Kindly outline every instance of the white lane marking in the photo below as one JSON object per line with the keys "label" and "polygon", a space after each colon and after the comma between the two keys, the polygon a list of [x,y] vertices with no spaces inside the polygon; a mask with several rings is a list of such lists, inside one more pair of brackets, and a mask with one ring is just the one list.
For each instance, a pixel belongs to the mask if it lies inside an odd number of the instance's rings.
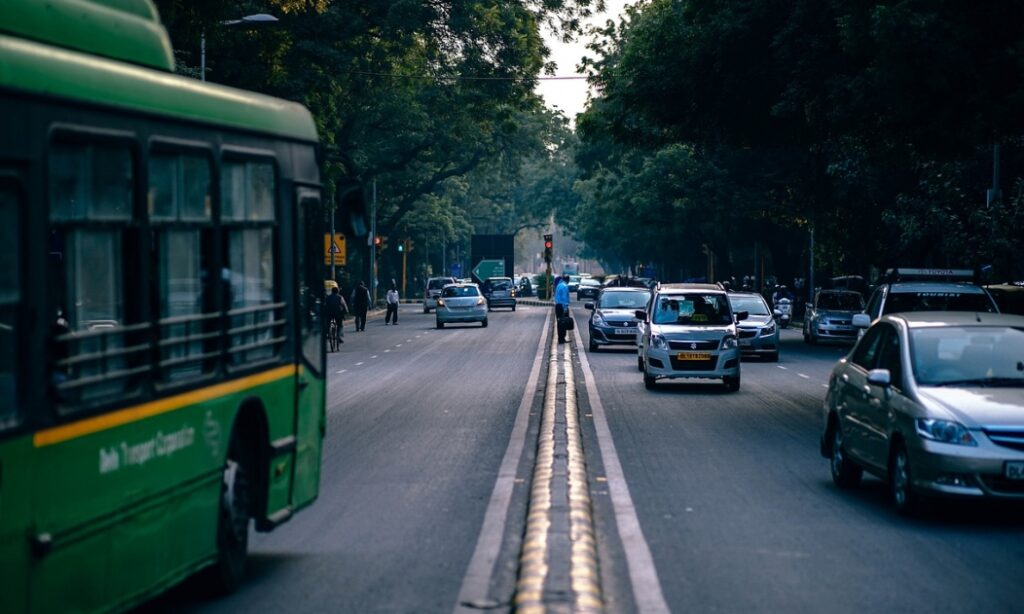
{"label": "white lane marking", "polygon": [[822,387],[827,389],[829,388],[828,384],[821,384]]}
{"label": "white lane marking", "polygon": [[605,473],[619,535],[623,545],[632,588],[638,611],[645,614],[649,613],[666,614],[670,612],[662,592],[658,575],[649,546],[644,537],[616,450],[604,410],[582,341],[582,335],[573,333],[582,372],[593,417],[600,453],[605,466]]}
{"label": "white lane marking", "polygon": [[810,379],[810,376],[806,375],[802,373],[797,373],[798,376],[805,379]]}
{"label": "white lane marking", "polygon": [[541,367],[544,361],[544,353],[551,313],[549,312],[545,317],[533,363],[509,440],[490,499],[474,552],[465,574],[454,609],[457,614],[479,613],[479,609],[468,608],[462,604],[488,600],[490,583],[500,550],[516,476],[516,471],[526,443],[530,412],[534,400]]}
{"label": "white lane marking", "polygon": [[777,365],[777,368],[784,370],[788,370],[788,368],[784,366]]}
{"label": "white lane marking", "polygon": [[354,365],[357,366],[361,366],[365,363],[363,362],[358,362]]}
{"label": "white lane marking", "polygon": [[392,350],[390,349],[385,349],[384,352],[386,353],[388,353]]}
{"label": "white lane marking", "polygon": [[403,344],[396,344],[395,348],[396,347],[397,348],[402,347]]}
{"label": "white lane marking", "polygon": [[343,369],[336,372],[338,374],[342,374],[346,372],[347,370],[345,369]]}

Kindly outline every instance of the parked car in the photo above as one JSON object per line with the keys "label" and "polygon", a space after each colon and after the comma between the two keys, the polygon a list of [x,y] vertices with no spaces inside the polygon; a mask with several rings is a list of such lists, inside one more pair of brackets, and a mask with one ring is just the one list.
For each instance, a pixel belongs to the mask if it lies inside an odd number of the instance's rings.
{"label": "parked car", "polygon": [[509,307],[515,312],[517,303],[515,286],[512,279],[508,277],[491,277],[486,280],[484,286],[487,290],[485,297],[488,303],[488,310],[500,307]]}
{"label": "parked car", "polygon": [[730,292],[728,296],[733,312],[746,312],[749,317],[738,326],[737,334],[741,355],[746,356],[762,357],[776,363],[779,359],[779,341],[780,331],[774,317],[765,300],[760,294],[752,293]]}
{"label": "parked car", "polygon": [[636,311],[645,309],[650,297],[650,291],[636,288],[609,288],[601,291],[596,301],[586,303],[584,307],[592,312],[589,321],[589,351],[594,352],[604,345],[636,345],[638,320],[636,316]]}
{"label": "parked car", "polygon": [[436,309],[436,300],[441,294],[443,288],[447,285],[457,283],[454,277],[432,277],[428,279],[424,292],[423,309],[423,313],[429,313],[431,309]]}
{"label": "parked car", "polygon": [[919,509],[923,495],[1004,498],[1021,498],[1024,489],[1024,316],[979,312],[917,312],[886,315],[872,325],[846,358],[839,361],[832,371],[823,408],[824,425],[820,454],[829,459],[833,481],[842,489],[858,485],[865,470],[888,481],[890,496],[898,511],[909,514]]}
{"label": "parked car", "polygon": [[483,328],[488,326],[488,309],[487,302],[476,284],[469,284],[459,283],[445,286],[436,300],[435,324],[437,329],[443,329],[446,324],[457,323],[470,323],[479,322]]}
{"label": "parked car", "polygon": [[645,311],[637,311],[636,316],[645,323],[638,337],[638,365],[642,371],[645,387],[652,390],[659,378],[704,378],[721,379],[729,391],[738,391],[740,387],[740,352],[738,344],[736,323],[747,318],[746,312],[733,313],[726,293],[719,285],[703,284],[671,284],[657,287]]}
{"label": "parked car", "polygon": [[851,324],[853,316],[864,311],[864,298],[859,292],[840,290],[821,290],[815,296],[814,302],[808,306],[804,319],[803,336],[805,343],[814,344],[821,340],[855,341],[859,330]]}
{"label": "parked car", "polygon": [[576,292],[577,300],[582,300],[587,298],[592,299],[596,299],[601,289],[601,282],[592,278],[582,278]]}

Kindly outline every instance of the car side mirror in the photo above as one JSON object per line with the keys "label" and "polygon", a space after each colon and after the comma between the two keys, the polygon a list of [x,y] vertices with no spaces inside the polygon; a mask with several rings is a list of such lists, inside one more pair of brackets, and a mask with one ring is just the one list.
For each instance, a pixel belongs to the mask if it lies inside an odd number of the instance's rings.
{"label": "car side mirror", "polygon": [[635,317],[640,321],[645,322],[647,322],[647,315],[646,311],[642,310],[636,310],[634,313]]}
{"label": "car side mirror", "polygon": [[880,368],[878,369],[874,369],[868,372],[867,377],[867,382],[872,385],[884,388],[887,388],[891,386],[891,372],[887,369]]}
{"label": "car side mirror", "polygon": [[871,323],[871,319],[869,315],[865,313],[855,314],[852,319],[852,325],[857,328],[865,329],[869,327]]}
{"label": "car side mirror", "polygon": [[595,307],[594,303],[590,302],[586,302],[588,303],[585,303],[585,309],[589,310],[593,310],[596,308]]}
{"label": "car side mirror", "polygon": [[749,315],[749,311],[740,311],[735,313],[735,318],[736,322],[739,322],[748,319]]}

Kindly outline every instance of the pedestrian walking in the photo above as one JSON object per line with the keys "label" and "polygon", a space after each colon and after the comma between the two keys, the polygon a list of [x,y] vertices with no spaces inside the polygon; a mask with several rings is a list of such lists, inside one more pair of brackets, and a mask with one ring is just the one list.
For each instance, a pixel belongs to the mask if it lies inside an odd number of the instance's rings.
{"label": "pedestrian walking", "polygon": [[565,343],[566,339],[566,333],[570,326],[571,319],[569,313],[570,295],[568,287],[569,276],[560,276],[554,292],[556,324],[558,335],[558,343]]}
{"label": "pedestrian walking", "polygon": [[399,299],[399,294],[395,285],[392,285],[386,294],[386,308],[385,325],[392,323],[397,326]]}
{"label": "pedestrian walking", "polygon": [[364,282],[360,281],[356,288],[353,291],[351,304],[354,313],[356,332],[365,331],[366,317],[370,302],[370,296],[369,291]]}

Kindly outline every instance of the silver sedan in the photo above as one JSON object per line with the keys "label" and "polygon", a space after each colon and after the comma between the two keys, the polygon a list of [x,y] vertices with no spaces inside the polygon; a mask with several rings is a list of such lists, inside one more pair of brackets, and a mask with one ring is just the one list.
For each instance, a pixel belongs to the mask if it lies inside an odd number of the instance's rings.
{"label": "silver sedan", "polygon": [[833,369],[824,406],[824,429],[821,441],[821,454],[830,459],[832,478],[842,489],[858,485],[865,470],[886,480],[897,511],[910,514],[920,509],[924,496],[956,496],[1024,499],[1024,317],[987,313],[917,312],[883,316]]}
{"label": "silver sedan", "polygon": [[459,284],[445,285],[436,303],[436,328],[441,329],[447,324],[454,323],[470,323],[479,322],[483,328],[488,326],[488,305],[479,288],[476,284]]}

